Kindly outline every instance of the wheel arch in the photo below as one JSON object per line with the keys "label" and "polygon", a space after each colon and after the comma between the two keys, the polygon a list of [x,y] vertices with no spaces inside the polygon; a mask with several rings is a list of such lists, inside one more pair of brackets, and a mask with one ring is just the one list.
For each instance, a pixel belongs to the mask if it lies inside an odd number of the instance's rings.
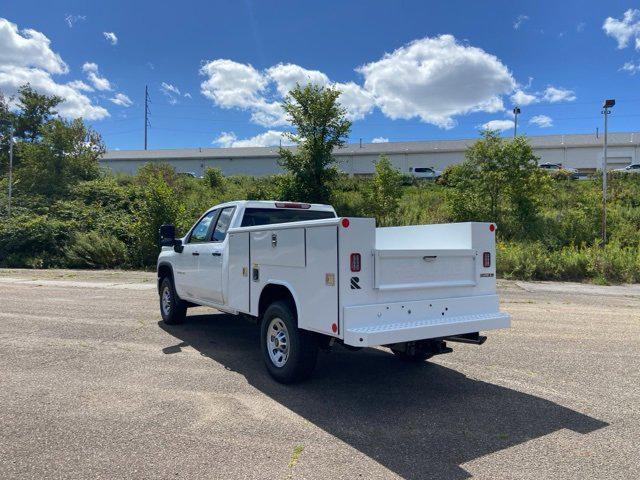
{"label": "wheel arch", "polygon": [[157,271],[157,283],[158,293],[160,293],[161,283],[164,278],[169,277],[175,286],[173,270],[172,265],[167,262],[162,262],[158,264]]}
{"label": "wheel arch", "polygon": [[299,309],[299,304],[297,296],[295,292],[287,282],[281,282],[271,281],[264,286],[260,294],[258,305],[258,318],[261,322],[264,313],[270,304],[277,301],[285,301],[292,307],[295,318],[298,319]]}

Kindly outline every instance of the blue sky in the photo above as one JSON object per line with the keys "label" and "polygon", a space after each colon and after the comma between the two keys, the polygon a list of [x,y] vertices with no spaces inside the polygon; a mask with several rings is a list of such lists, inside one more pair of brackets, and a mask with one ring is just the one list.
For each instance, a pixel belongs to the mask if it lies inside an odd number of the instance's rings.
{"label": "blue sky", "polygon": [[603,124],[600,109],[603,98],[617,99],[610,124],[614,131],[638,130],[640,115],[640,5],[630,1],[495,2],[457,1],[438,2],[386,1],[260,2],[250,0],[195,2],[61,2],[0,1],[0,73],[0,90],[8,97],[26,80],[38,89],[65,97],[60,112],[66,116],[82,115],[100,133],[111,150],[143,147],[144,86],[148,84],[151,100],[149,148],[267,145],[279,144],[280,133],[289,128],[277,102],[295,81],[332,85],[341,90],[353,125],[350,141],[395,141],[473,137],[487,121],[511,135],[513,103],[521,105],[518,130],[529,135],[592,132]]}

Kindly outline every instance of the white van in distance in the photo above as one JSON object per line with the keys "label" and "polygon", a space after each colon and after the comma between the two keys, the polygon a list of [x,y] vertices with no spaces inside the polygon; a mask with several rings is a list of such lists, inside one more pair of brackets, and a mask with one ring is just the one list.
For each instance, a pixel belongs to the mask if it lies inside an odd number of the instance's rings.
{"label": "white van in distance", "polygon": [[157,265],[161,315],[166,324],[184,321],[188,306],[208,306],[232,314],[245,314],[257,319],[261,331],[260,342],[267,371],[278,381],[288,383],[304,379],[314,369],[318,349],[339,342],[351,347],[385,346],[404,361],[422,361],[434,355],[450,352],[447,341],[482,344],[486,338],[480,332],[510,326],[510,316],[499,310],[495,273],[495,225],[491,223],[463,223],[377,228],[372,218],[338,218],[332,206],[278,201],[235,201],[208,209],[183,238],[175,238],[174,226],[164,224],[160,231],[162,248]]}

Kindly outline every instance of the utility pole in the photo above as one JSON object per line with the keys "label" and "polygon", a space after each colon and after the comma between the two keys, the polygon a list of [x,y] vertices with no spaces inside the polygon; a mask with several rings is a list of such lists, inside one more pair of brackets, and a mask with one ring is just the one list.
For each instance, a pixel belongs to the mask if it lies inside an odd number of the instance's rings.
{"label": "utility pole", "polygon": [[8,194],[7,213],[10,218],[11,215],[12,191],[12,181],[13,159],[13,139],[14,131],[12,122],[7,120],[2,120],[0,123],[9,126],[9,157],[8,180]]}
{"label": "utility pole", "polygon": [[8,183],[8,216],[11,217],[12,188],[12,181],[13,159],[13,126],[11,123],[9,130],[9,160]]}
{"label": "utility pole", "polygon": [[149,103],[148,86],[145,86],[145,101],[144,124],[144,150],[147,150],[148,131],[149,123],[148,116],[150,112],[149,113],[148,101]]}
{"label": "utility pole", "polygon": [[607,189],[607,160],[608,138],[608,115],[611,113],[610,110],[615,104],[615,99],[609,99],[604,101],[602,113],[604,114],[604,147],[603,152],[602,175],[602,205],[601,228],[601,245],[603,249],[606,244],[606,211]]}
{"label": "utility pole", "polygon": [[522,113],[521,112],[520,108],[517,106],[515,106],[513,110],[514,118],[514,139],[516,138],[517,134],[517,122],[518,114]]}

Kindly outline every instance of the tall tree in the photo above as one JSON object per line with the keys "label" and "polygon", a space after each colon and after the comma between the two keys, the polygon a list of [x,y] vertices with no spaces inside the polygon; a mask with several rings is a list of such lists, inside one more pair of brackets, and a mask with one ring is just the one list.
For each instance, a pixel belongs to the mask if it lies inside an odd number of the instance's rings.
{"label": "tall tree", "polygon": [[460,221],[472,220],[497,222],[507,236],[526,236],[531,230],[538,217],[539,205],[548,185],[548,179],[537,165],[537,159],[525,137],[519,136],[512,140],[506,140],[500,137],[497,131],[481,131],[482,138],[467,149],[465,162],[448,168],[442,180],[452,188],[447,190],[447,201],[454,218]]}
{"label": "tall tree", "polygon": [[58,114],[55,108],[63,99],[57,96],[49,96],[41,94],[32,89],[30,85],[26,84],[19,89],[19,94],[17,103],[17,107],[20,113],[16,116],[15,127],[15,136],[30,142],[34,142],[40,137],[42,127]]}
{"label": "tall tree", "polygon": [[399,200],[402,195],[402,175],[392,164],[386,155],[381,155],[379,159],[375,164],[375,172],[365,192],[365,196],[368,206],[375,217],[378,225],[387,225],[392,224],[399,207]]}
{"label": "tall tree", "polygon": [[332,151],[343,146],[350,130],[351,123],[346,117],[346,111],[338,102],[339,90],[309,84],[303,87],[297,85],[287,96],[282,105],[297,132],[284,134],[297,145],[296,151],[280,147],[280,163],[289,174],[283,189],[283,195],[292,200],[322,203],[328,203],[331,195],[331,186],[337,177],[336,161]]}

